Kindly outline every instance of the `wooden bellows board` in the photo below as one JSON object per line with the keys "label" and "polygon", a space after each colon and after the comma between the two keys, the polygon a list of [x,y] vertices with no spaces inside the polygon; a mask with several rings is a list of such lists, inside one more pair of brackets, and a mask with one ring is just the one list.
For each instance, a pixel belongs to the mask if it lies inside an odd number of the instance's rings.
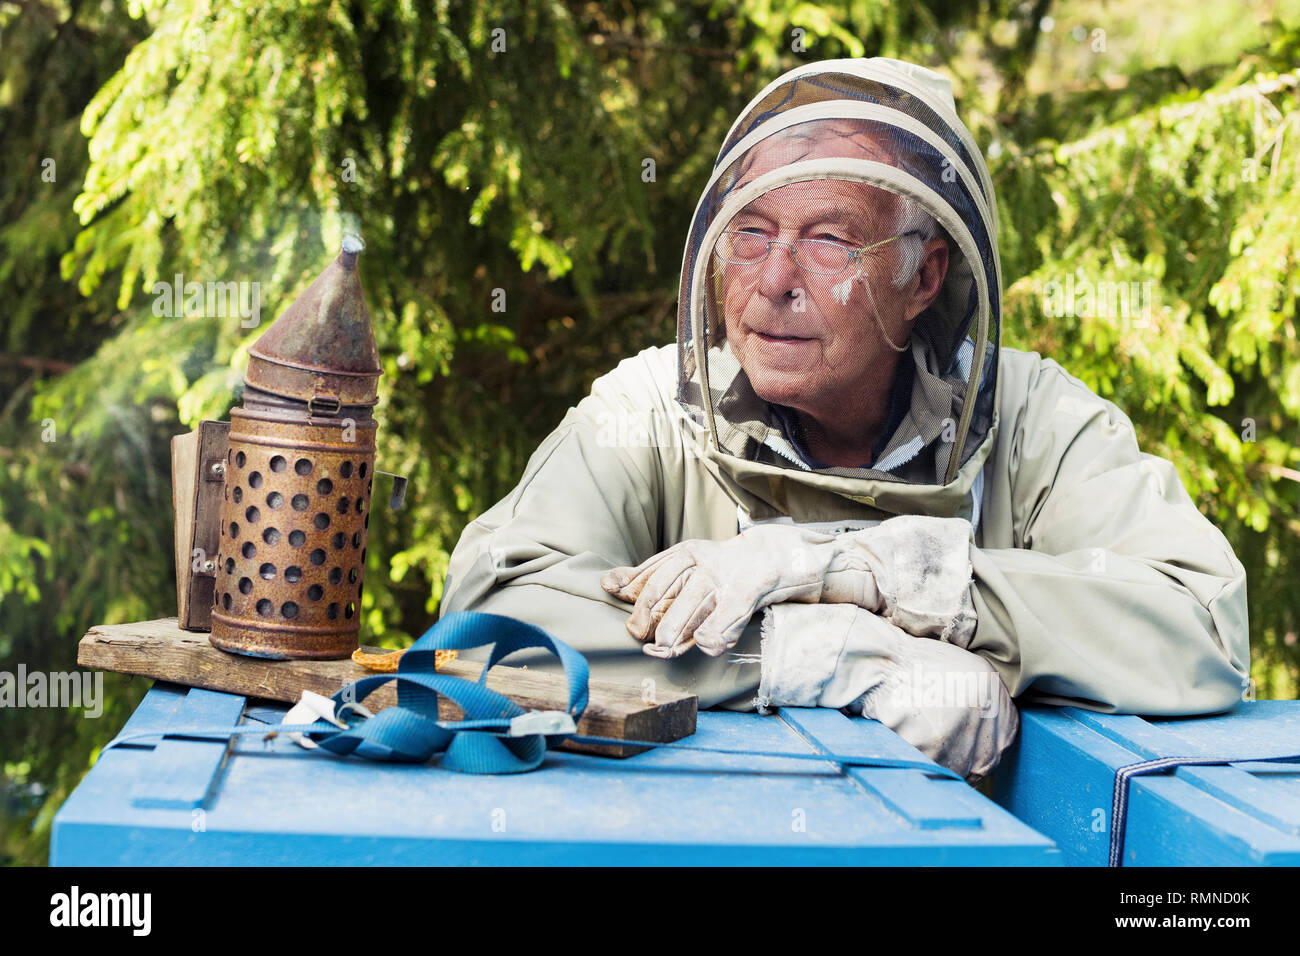
{"label": "wooden bellows board", "polygon": [[174,535],[179,625],[188,630],[210,631],[215,581],[215,569],[219,548],[219,517],[224,486],[223,473],[228,446],[229,422],[203,421],[199,428],[187,434],[174,436],[171,441]]}
{"label": "wooden bellows board", "polygon": [[[145,622],[93,627],[79,643],[78,662],[82,666],[138,675],[200,688],[283,702],[298,702],[304,689],[329,696],[346,684],[372,673],[349,660],[319,661],[274,661],[226,653],[210,645],[207,633],[181,630],[176,617]],[[663,691],[647,702],[640,687],[592,679],[589,683],[589,704],[577,726],[579,734],[622,739],[670,742],[695,733],[697,697]],[[537,672],[499,664],[490,671],[486,685],[508,697],[526,709],[563,710],[567,705],[567,687],[562,674]],[[567,741],[564,748],[612,756],[630,756],[647,748],[628,745],[588,745]],[[456,659],[439,666],[440,673],[477,681],[483,664]],[[390,683],[372,693],[363,703],[374,712],[396,704],[396,684]],[[440,694],[439,717],[454,721],[463,715],[454,702]],[[363,648],[380,654],[381,649]]]}

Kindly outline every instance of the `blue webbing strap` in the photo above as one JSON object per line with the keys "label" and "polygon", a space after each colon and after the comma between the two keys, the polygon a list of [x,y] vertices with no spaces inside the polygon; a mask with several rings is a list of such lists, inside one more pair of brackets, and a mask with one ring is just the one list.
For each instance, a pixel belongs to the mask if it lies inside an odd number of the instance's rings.
{"label": "blue webbing strap", "polygon": [[1138,762],[1117,768],[1114,781],[1108,862],[1109,867],[1119,867],[1123,865],[1122,859],[1126,826],[1127,809],[1130,792],[1129,781],[1134,777],[1147,775],[1184,766],[1226,765],[1242,763],[1276,762],[1300,759],[1300,753],[1273,757],[1258,757],[1245,759],[1212,757],[1167,757]]}
{"label": "blue webbing strap", "polygon": [[[568,684],[568,713],[575,725],[588,704],[588,666],[582,654],[537,627],[513,618],[480,612],[453,612],[436,623],[403,654],[396,673],[366,676],[332,694],[336,719],[348,722],[345,730],[320,719],[312,724],[243,726],[228,728],[170,728],[142,731],[113,739],[104,749],[146,737],[226,738],[274,733],[304,733],[325,750],[341,755],[356,755],[375,760],[422,763],[441,752],[440,768],[482,774],[524,772],[540,766],[548,745],[555,746],[566,739],[581,743],[680,749],[723,754],[823,761],[846,766],[910,769],[965,782],[957,772],[928,762],[893,758],[736,749],[580,735],[572,732],[511,736],[511,721],[528,713],[514,701],[484,686],[489,669],[514,651],[535,646],[550,650],[561,660]],[[493,648],[477,683],[435,672],[435,650],[466,649],[492,644]],[[398,704],[365,718],[354,713],[350,721],[345,715],[375,689],[392,680],[398,681]],[[444,694],[460,706],[464,719],[457,721],[438,720],[438,694]]]}
{"label": "blue webbing strap", "polygon": [[[533,647],[548,649],[561,660],[568,683],[568,714],[577,722],[588,703],[588,666],[582,655],[532,624],[504,616],[477,612],[453,612],[437,622],[403,654],[396,673],[366,676],[332,694],[337,714],[340,704],[359,703],[374,690],[391,680],[398,681],[398,704],[341,731],[333,728],[309,735],[322,748],[341,755],[352,754],[378,760],[422,763],[441,752],[440,767],[467,773],[491,774],[529,771],[540,765],[548,743],[559,743],[541,734],[514,737],[468,731],[493,730],[508,732],[511,720],[527,712],[504,695],[485,687],[489,669],[517,650]],[[435,672],[436,650],[462,650],[492,644],[491,653],[477,683]],[[455,702],[464,713],[460,722],[441,722],[438,717],[438,695],[442,693]]]}
{"label": "blue webbing strap", "polygon": [[[552,651],[562,661],[568,684],[568,714],[576,721],[588,704],[588,666],[582,655],[535,626],[512,618],[478,612],[456,612],[441,619],[405,652],[395,673],[370,675],[348,684],[332,695],[335,719],[342,721],[350,709],[355,714],[342,730],[324,719],[305,725],[222,728],[170,728],[136,733],[110,741],[106,749],[137,738],[152,736],[224,737],[285,732],[305,733],[321,748],[343,756],[352,754],[374,760],[422,763],[439,753],[441,768],[476,774],[516,773],[535,769],[542,761],[548,743],[557,745],[564,735],[549,737],[541,733],[510,736],[511,720],[528,713],[515,702],[484,685],[490,668],[514,651],[535,646]],[[493,644],[491,655],[477,683],[435,672],[435,651],[449,649],[460,650]],[[355,707],[377,688],[391,681],[397,681],[397,704],[362,720]],[[439,693],[454,701],[464,713],[461,721],[439,721],[438,712]]]}

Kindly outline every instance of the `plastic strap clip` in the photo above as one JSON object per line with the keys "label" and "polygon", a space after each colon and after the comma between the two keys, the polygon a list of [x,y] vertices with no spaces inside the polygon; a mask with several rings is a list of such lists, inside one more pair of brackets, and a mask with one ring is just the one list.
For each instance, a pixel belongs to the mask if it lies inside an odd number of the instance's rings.
{"label": "plastic strap clip", "polygon": [[533,710],[515,717],[509,723],[509,737],[520,737],[540,734],[545,735],[568,734],[576,733],[576,724],[572,716],[564,711],[543,711]]}

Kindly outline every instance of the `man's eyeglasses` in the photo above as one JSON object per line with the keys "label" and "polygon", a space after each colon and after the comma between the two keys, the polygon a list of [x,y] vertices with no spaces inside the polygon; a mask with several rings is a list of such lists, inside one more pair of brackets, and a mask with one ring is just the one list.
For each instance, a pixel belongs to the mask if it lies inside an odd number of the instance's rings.
{"label": "man's eyeglasses", "polygon": [[792,247],[795,263],[808,272],[824,275],[835,275],[843,272],[853,263],[860,260],[863,254],[882,245],[907,236],[920,235],[915,230],[886,238],[868,246],[854,248],[831,240],[803,239],[788,241],[770,239],[760,233],[728,230],[722,233],[715,247],[714,253],[725,262],[738,265],[755,265],[767,259],[773,245],[786,245]]}

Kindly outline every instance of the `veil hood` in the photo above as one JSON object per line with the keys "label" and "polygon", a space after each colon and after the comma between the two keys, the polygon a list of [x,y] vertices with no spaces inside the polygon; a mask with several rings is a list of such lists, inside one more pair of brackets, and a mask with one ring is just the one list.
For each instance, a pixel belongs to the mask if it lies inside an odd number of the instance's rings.
{"label": "veil hood", "polygon": [[[908,513],[964,515],[978,522],[980,468],[995,436],[1001,286],[996,203],[988,171],[969,131],[956,116],[949,80],[933,71],[890,58],[828,60],[799,67],[774,80],[747,105],[728,132],[693,217],[683,256],[678,312],[678,402],[700,429],[707,429],[707,456],[742,511],[755,520],[785,515],[801,521]],[[728,342],[721,290],[725,264],[714,255],[715,245],[733,217],[760,196],[788,185],[816,180],[859,182],[911,199],[935,219],[949,242],[949,267],[937,298],[915,321],[909,352],[899,359],[914,362],[909,409],[869,468],[812,467],[791,444],[774,407],[757,396]]]}

